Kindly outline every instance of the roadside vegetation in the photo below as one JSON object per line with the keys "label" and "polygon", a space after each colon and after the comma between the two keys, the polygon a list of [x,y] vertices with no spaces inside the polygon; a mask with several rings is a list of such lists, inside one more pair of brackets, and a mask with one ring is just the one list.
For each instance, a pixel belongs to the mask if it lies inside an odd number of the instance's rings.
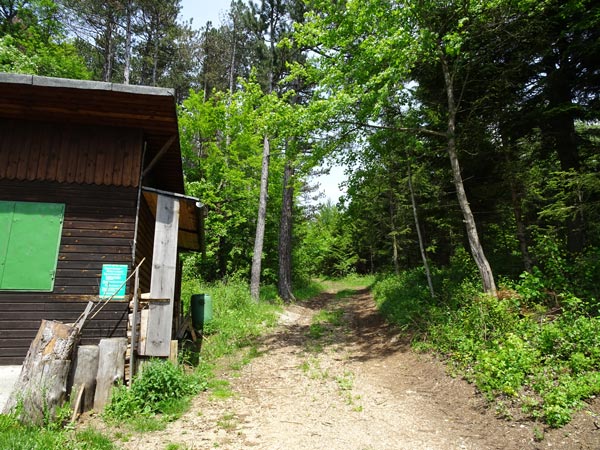
{"label": "roadside vegetation", "polygon": [[594,273],[597,260],[590,256],[578,266],[567,266],[557,252],[559,248],[546,241],[548,253],[544,266],[522,274],[518,281],[505,280],[500,286],[498,298],[480,292],[474,266],[458,257],[450,267],[433,272],[438,297],[431,299],[423,270],[417,269],[407,271],[398,276],[381,276],[375,284],[373,290],[379,309],[392,322],[413,334],[416,349],[436,351],[447,359],[450,372],[461,376],[473,383],[495,406],[498,413],[509,419],[517,414],[543,422],[552,427],[560,427],[568,423],[576,411],[585,406],[585,401],[600,393],[600,317]]}
{"label": "roadside vegetation", "polygon": [[[201,344],[186,342],[177,365],[152,362],[129,389],[118,389],[105,417],[125,425],[130,414],[140,418],[132,429],[156,429],[181,414],[192,395],[206,388],[216,396],[228,396],[227,383],[216,377],[215,362],[244,348],[241,365],[256,355],[254,339],[274,324],[280,302],[313,298],[328,282],[307,282],[318,277],[346,277],[361,274],[378,274],[372,288],[382,314],[414,337],[415,347],[445,355],[453,372],[474,383],[505,417],[521,414],[557,428],[567,423],[589,398],[600,393],[600,144],[599,59],[600,3],[589,0],[408,1],[402,2],[304,0],[233,2],[225,22],[196,29],[178,19],[182,0],[117,2],[99,10],[93,1],[11,0],[0,5],[0,71],[175,87],[186,194],[199,198],[205,209],[205,252],[184,256],[184,302],[194,293],[206,293],[213,298],[214,319],[205,326]],[[32,436],[11,417],[0,418],[0,445],[9,448],[96,448],[68,428],[49,423]],[[317,206],[319,187],[313,176],[326,170],[329,163],[343,166],[345,196]],[[310,328],[317,343],[339,319],[335,310],[319,314]],[[261,288],[259,298],[250,298],[249,282]],[[38,444],[37,439],[56,439],[56,443]]]}
{"label": "roadside vegetation", "polygon": [[[189,409],[192,397],[202,391],[209,390],[212,396],[224,398],[230,395],[226,381],[218,379],[215,369],[218,359],[245,348],[241,364],[246,364],[257,355],[252,344],[255,339],[275,324],[280,303],[272,293],[276,291],[272,288],[264,289],[262,301],[257,303],[251,299],[248,284],[241,281],[219,282],[205,286],[196,280],[185,280],[182,298],[189,300],[191,293],[208,293],[213,301],[213,320],[205,324],[201,349],[198,342],[185,341],[180,354],[180,363],[174,364],[165,360],[151,360],[135,377],[130,387],[122,386],[114,388],[111,401],[101,416],[110,428],[110,433],[98,431],[92,428],[78,430],[68,423],[71,413],[70,406],[66,405],[56,419],[40,427],[25,427],[17,420],[18,412],[13,415],[0,415],[0,448],[15,450],[108,450],[118,448],[118,441],[126,441],[132,433],[152,431],[164,429],[169,422],[178,418]],[[319,290],[320,286],[315,283],[307,287],[308,296]]]}

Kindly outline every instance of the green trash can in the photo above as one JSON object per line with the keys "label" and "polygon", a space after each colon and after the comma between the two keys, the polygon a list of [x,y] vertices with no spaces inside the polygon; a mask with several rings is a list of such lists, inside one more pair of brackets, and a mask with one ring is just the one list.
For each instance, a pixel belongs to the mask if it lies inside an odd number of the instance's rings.
{"label": "green trash can", "polygon": [[195,330],[200,330],[203,328],[204,324],[212,320],[212,300],[209,294],[195,294],[191,296],[191,305],[192,325]]}

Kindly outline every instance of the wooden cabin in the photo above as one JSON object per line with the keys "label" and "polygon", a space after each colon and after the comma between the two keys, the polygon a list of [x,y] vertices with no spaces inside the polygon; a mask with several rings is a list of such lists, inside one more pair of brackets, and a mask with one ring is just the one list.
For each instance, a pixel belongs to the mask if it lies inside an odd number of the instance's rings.
{"label": "wooden cabin", "polygon": [[144,347],[139,353],[151,356],[166,356],[181,312],[179,296],[181,274],[178,252],[185,250],[197,251],[201,248],[202,217],[198,200],[185,195],[174,92],[169,89],[0,73],[0,365],[21,364],[43,318],[73,323],[90,300],[107,304],[83,329],[82,344],[96,344],[102,337],[126,337],[130,301],[134,289],[133,278],[124,283],[125,278],[145,258],[140,268],[140,290],[163,300],[150,308]]}

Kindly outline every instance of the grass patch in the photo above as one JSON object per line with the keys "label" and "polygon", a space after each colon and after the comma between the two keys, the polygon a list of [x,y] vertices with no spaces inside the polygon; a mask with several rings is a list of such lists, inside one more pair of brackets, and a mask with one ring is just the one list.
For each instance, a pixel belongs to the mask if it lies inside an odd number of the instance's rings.
{"label": "grass patch", "polygon": [[293,292],[295,297],[297,301],[304,301],[312,298],[318,295],[323,292],[327,289],[324,284],[317,280],[311,280],[311,281],[303,283],[300,285],[294,286]]}
{"label": "grass patch", "polygon": [[370,287],[376,282],[376,275],[365,275],[351,274],[342,278],[332,278],[320,279],[319,281],[326,289],[340,292],[345,291],[349,292],[356,293],[356,290]]}
{"label": "grass patch", "polygon": [[232,430],[236,428],[238,423],[238,420],[236,415],[232,413],[225,413],[217,422],[217,426],[225,430]]}
{"label": "grass patch", "polygon": [[253,345],[256,338],[276,324],[277,314],[281,309],[281,305],[274,291],[263,290],[261,302],[256,302],[251,298],[248,285],[240,281],[221,282],[204,286],[199,280],[188,280],[183,283],[182,292],[182,298],[184,302],[184,310],[188,310],[191,293],[205,293],[211,296],[213,304],[213,320],[205,324],[201,358],[203,364],[212,363],[223,356],[232,354],[239,349]]}
{"label": "grass patch", "polygon": [[62,427],[62,423],[53,423],[43,427],[23,426],[13,415],[0,415],[0,448],[14,450],[116,450],[116,447],[108,437],[96,430],[91,428],[76,432],[74,430]]}
{"label": "grass patch", "polygon": [[[584,400],[600,393],[600,317],[588,315],[582,301],[567,293],[558,296],[561,314],[556,315],[556,303],[549,305],[530,299],[543,297],[543,292],[532,295],[532,283],[528,276],[520,283],[500,291],[499,299],[477,292],[477,283],[466,278],[456,283],[449,272],[436,271],[437,291],[446,293],[435,301],[430,298],[420,272],[416,270],[401,275],[382,278],[374,286],[374,293],[379,309],[390,321],[415,334],[415,346],[420,349],[437,351],[447,357],[454,370],[473,383],[489,400],[494,402],[500,415],[509,418],[513,415],[510,408],[514,407],[535,420],[541,420],[552,427],[561,427],[570,421],[573,413],[584,405]],[[522,287],[527,295],[518,293]]]}
{"label": "grass patch", "polygon": [[313,323],[326,323],[330,324],[334,326],[339,326],[343,325],[343,319],[344,311],[341,307],[333,310],[321,310],[313,316]]}
{"label": "grass patch", "polygon": [[231,389],[229,381],[220,379],[214,379],[209,382],[209,390],[213,399],[226,399],[232,397],[234,394]]}

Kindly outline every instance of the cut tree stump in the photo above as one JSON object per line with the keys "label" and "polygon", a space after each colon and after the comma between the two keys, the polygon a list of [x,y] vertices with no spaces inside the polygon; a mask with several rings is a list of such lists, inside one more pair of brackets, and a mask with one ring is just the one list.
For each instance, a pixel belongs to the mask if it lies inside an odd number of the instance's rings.
{"label": "cut tree stump", "polygon": [[40,425],[46,420],[54,418],[56,408],[62,404],[66,397],[66,389],[73,351],[81,330],[77,327],[54,321],[43,320],[35,338],[31,344],[18,379],[4,408],[3,413],[8,414],[14,412],[17,405],[21,403],[23,407],[19,409],[20,419],[24,423]]}

